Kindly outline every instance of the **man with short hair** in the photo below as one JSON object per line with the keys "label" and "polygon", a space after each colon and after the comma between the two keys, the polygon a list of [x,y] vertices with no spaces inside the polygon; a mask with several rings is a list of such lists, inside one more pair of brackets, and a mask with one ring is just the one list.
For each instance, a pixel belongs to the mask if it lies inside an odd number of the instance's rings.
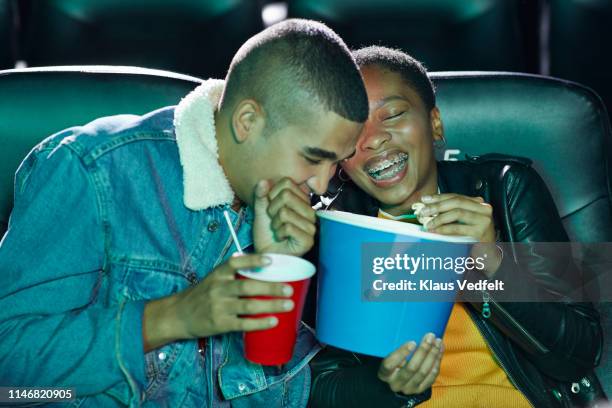
{"label": "man with short hair", "polygon": [[[282,367],[263,367],[243,359],[242,332],[274,327],[276,318],[255,319],[242,316],[291,310],[290,285],[235,280],[235,270],[265,265],[265,252],[302,255],[312,247],[316,219],[309,203],[309,193],[323,194],[338,162],[350,156],[368,112],[367,97],[356,64],[341,39],[323,24],[302,20],[289,20],[264,30],[242,46],[231,64],[226,81],[207,80],[174,107],[166,107],[142,116],[122,115],[104,118],[54,134],[35,148],[20,166],[15,179],[15,204],[7,232],[0,245],[0,384],[7,386],[72,387],[84,406],[157,405],[171,406],[306,406],[311,375],[307,363],[319,349],[310,329],[301,325],[292,361]],[[234,249],[223,212],[228,212],[241,244],[257,254],[230,258]],[[242,296],[269,295],[278,300],[246,300]]]}

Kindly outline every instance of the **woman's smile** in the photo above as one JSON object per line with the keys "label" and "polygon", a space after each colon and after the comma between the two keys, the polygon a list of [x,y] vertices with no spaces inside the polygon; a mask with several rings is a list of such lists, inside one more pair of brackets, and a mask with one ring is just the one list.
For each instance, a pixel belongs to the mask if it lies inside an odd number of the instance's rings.
{"label": "woman's smile", "polygon": [[388,187],[403,179],[407,172],[409,155],[404,152],[395,151],[393,152],[386,152],[368,160],[365,164],[363,169],[373,183],[380,187]]}

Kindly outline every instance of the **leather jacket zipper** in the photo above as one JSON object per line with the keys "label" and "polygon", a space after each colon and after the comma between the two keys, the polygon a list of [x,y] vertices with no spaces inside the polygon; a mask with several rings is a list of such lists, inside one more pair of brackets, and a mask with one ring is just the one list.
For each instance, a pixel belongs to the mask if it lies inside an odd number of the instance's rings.
{"label": "leather jacket zipper", "polygon": [[[496,349],[493,342],[486,341],[489,348],[495,357],[496,362],[502,369],[505,373],[512,384],[524,397],[527,400],[531,407],[535,407],[536,406],[526,393],[520,388],[515,380],[501,359],[499,354]],[[490,333],[489,328],[481,321],[473,316],[472,313],[469,313],[470,317],[479,329],[482,335],[484,335],[484,331]]]}
{"label": "leather jacket zipper", "polygon": [[489,304],[490,298],[490,294],[486,291],[482,291],[483,298],[482,311],[481,311],[483,318],[487,319],[490,317],[491,313]]}
{"label": "leather jacket zipper", "polygon": [[503,316],[503,319],[511,325],[515,329],[519,331],[529,342],[532,346],[536,348],[539,353],[545,353],[550,351],[544,346],[536,339],[521,326],[509,313],[493,299],[488,296],[488,302],[491,306],[495,306],[495,311]]}

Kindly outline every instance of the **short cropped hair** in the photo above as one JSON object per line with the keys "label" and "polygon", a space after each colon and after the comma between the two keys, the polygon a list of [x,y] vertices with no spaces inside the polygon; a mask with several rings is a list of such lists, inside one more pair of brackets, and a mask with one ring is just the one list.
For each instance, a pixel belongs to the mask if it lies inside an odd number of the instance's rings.
{"label": "short cropped hair", "polygon": [[322,108],[327,111],[331,111],[348,120],[362,123],[366,121],[368,116],[368,101],[362,78],[352,55],[340,37],[332,30],[323,24],[309,20],[289,19],[269,27],[247,41],[234,56],[226,77],[226,84],[219,106],[233,108],[241,99],[252,98],[262,105],[266,114],[266,127],[270,132],[294,123],[306,124],[316,119],[313,115],[313,108]]}
{"label": "short cropped hair", "polygon": [[379,46],[370,46],[353,51],[353,55],[357,63],[360,68],[373,65],[383,68],[400,75],[405,82],[415,90],[422,100],[428,111],[434,108],[436,104],[434,86],[427,74],[427,70],[422,63],[400,50],[393,49]]}

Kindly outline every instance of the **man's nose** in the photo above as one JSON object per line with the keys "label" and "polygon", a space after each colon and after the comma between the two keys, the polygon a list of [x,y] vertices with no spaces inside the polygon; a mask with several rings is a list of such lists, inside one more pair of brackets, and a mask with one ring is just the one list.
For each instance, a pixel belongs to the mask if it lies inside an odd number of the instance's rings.
{"label": "man's nose", "polygon": [[335,171],[336,165],[328,165],[320,166],[316,173],[309,178],[306,183],[310,191],[320,196],[325,194],[327,190],[329,182],[331,178]]}

